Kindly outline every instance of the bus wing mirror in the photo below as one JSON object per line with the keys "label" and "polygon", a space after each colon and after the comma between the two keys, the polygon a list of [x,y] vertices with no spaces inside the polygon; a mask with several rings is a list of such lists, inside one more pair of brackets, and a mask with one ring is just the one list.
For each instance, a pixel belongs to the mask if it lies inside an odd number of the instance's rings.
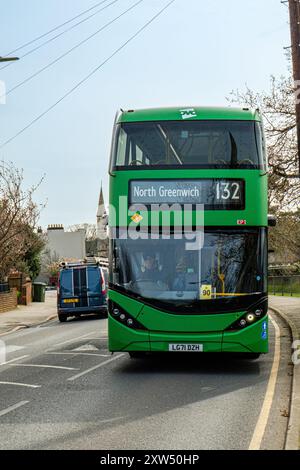
{"label": "bus wing mirror", "polygon": [[269,214],[268,217],[268,226],[271,227],[275,227],[277,223],[277,221],[276,216],[272,215]]}

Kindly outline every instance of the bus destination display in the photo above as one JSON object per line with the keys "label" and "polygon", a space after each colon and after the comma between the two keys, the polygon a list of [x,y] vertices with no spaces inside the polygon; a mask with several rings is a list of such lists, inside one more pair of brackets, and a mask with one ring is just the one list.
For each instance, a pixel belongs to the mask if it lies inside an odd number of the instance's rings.
{"label": "bus destination display", "polygon": [[201,179],[191,180],[184,179],[182,180],[132,180],[129,184],[129,204],[142,204],[147,206],[154,204],[190,204],[194,205],[199,204],[203,204],[206,209],[214,209],[223,210],[230,209],[243,210],[245,203],[245,196],[244,181],[239,179]]}

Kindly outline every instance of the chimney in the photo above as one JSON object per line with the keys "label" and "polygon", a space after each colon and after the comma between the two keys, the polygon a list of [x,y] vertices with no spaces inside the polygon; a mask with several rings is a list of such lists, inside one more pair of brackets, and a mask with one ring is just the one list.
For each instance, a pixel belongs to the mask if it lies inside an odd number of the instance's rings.
{"label": "chimney", "polygon": [[47,231],[56,231],[61,230],[59,231],[64,231],[64,226],[61,224],[50,224],[52,225],[48,225]]}

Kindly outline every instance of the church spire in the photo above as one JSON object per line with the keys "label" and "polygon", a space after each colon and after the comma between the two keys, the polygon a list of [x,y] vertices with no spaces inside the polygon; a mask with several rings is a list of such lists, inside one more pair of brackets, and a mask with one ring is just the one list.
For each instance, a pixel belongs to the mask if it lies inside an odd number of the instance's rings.
{"label": "church spire", "polygon": [[104,206],[104,198],[103,193],[102,180],[101,183],[101,187],[100,191],[99,200],[98,206]]}
{"label": "church spire", "polygon": [[98,221],[103,218],[106,214],[105,206],[104,201],[103,190],[102,183],[101,181],[101,186],[99,198],[97,214],[97,219]]}

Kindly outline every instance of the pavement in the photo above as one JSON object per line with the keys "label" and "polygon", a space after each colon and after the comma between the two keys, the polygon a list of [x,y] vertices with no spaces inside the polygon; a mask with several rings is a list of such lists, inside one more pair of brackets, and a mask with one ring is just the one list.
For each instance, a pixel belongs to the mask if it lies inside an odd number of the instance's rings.
{"label": "pavement", "polygon": [[21,329],[36,326],[53,319],[57,318],[56,301],[56,291],[46,291],[45,302],[34,302],[27,306],[19,306],[14,310],[0,314],[0,336]]}
{"label": "pavement", "polygon": [[300,449],[300,340],[300,298],[295,297],[273,296],[269,296],[269,307],[282,317],[289,325],[291,332],[293,341],[291,355],[293,365],[293,378],[291,403],[287,437],[285,446],[286,450],[296,450]]}

